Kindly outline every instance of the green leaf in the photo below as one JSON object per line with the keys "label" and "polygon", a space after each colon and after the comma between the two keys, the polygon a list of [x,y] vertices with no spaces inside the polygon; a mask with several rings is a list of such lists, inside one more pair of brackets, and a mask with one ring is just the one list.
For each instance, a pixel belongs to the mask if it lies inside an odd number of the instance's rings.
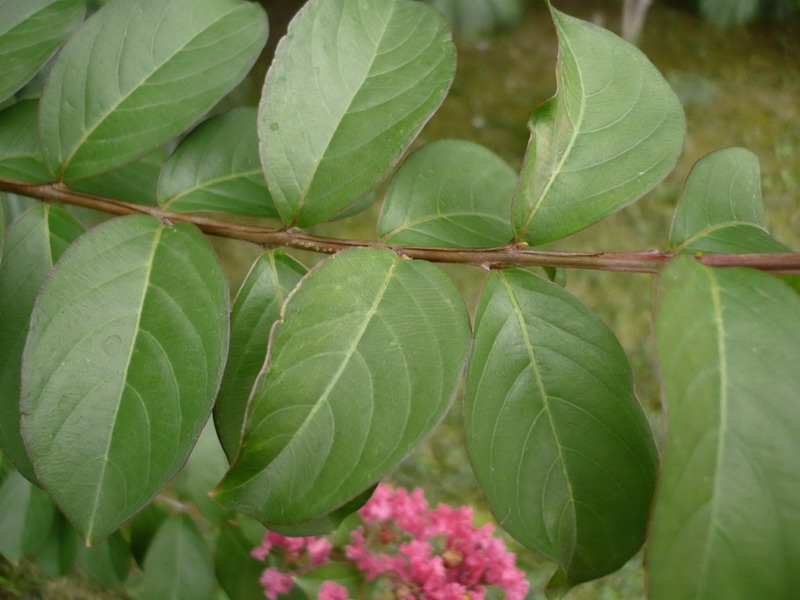
{"label": "green leaf", "polygon": [[346,588],[352,597],[360,597],[364,583],[364,578],[361,572],[351,562],[332,562],[322,565],[300,576],[295,579],[296,585],[311,598],[318,598],[320,588],[325,581],[332,581]]}
{"label": "green leaf", "polygon": [[71,571],[74,565],[78,550],[79,538],[76,531],[60,511],[55,511],[51,529],[46,540],[35,553],[34,559],[38,567],[52,577],[56,578],[64,576]]}
{"label": "green leaf", "polygon": [[372,486],[339,508],[319,518],[295,525],[283,526],[270,525],[270,529],[275,532],[290,537],[299,537],[327,535],[337,530],[344,520],[364,506],[371,497],[378,484]]}
{"label": "green leaf", "polygon": [[165,521],[168,516],[166,512],[157,506],[157,502],[149,505],[136,515],[132,520],[130,524],[130,541],[131,551],[134,559],[139,566],[143,568],[146,553],[161,524]]}
{"label": "green leaf", "polygon": [[[670,244],[679,251],[709,253],[780,253],[793,252],[790,248],[773,237],[768,231],[762,198],[760,165],[757,156],[744,148],[729,148],[712,153],[698,161],[687,179],[681,199],[676,210],[670,235]],[[800,292],[800,276],[787,275],[779,277],[795,289]]]}
{"label": "green leaf", "polygon": [[190,126],[240,81],[249,70],[265,43],[267,30],[264,12],[257,4],[240,0],[143,0],[137,1],[113,0],[96,12],[66,45],[52,69],[40,103],[40,133],[46,164],[55,179],[70,181],[95,175],[124,165],[155,149]]}
{"label": "green leaf", "polygon": [[557,68],[558,94],[536,111],[530,123],[531,139],[513,205],[512,221],[516,237],[536,246],[554,240],[585,228],[644,195],[671,171],[681,150],[685,129],[685,119],[680,103],[668,84],[643,54],[636,48],[604,29],[552,9],[560,44],[560,53]]}
{"label": "green leaf", "polygon": [[184,223],[171,228],[146,215],[114,219],[85,234],[56,266],[37,300],[22,366],[22,431],[41,482],[83,536],[93,543],[101,540],[148,503],[183,465],[209,414],[220,380],[228,341],[228,295],[224,275],[205,239],[194,226]]}
{"label": "green leaf", "polygon": [[0,487],[0,555],[15,564],[23,556],[33,553],[45,542],[51,527],[55,510],[52,503],[45,493],[16,472],[12,472],[5,479]]}
{"label": "green leaf", "polygon": [[129,543],[120,532],[115,532],[107,539],[90,547],[80,546],[79,562],[82,569],[90,578],[107,587],[121,587],[128,577],[132,555]]}
{"label": "green leaf", "polygon": [[73,217],[57,206],[38,203],[14,221],[9,230],[5,241],[3,261],[0,265],[0,447],[23,475],[32,482],[38,481],[20,433],[20,373],[24,346],[35,301],[41,286],[55,262],[73,240],[83,233],[83,228]]}
{"label": "green leaf", "polygon": [[2,202],[4,206],[4,212],[5,222],[7,227],[23,213],[31,207],[39,204],[39,201],[34,199],[9,193],[2,194]]}
{"label": "green leaf", "polygon": [[215,494],[221,502],[271,525],[295,524],[314,519],[345,504],[401,461],[441,420],[457,387],[469,341],[469,324],[464,304],[451,281],[433,264],[402,259],[389,249],[350,249],[318,264],[289,297],[271,334],[268,366],[254,388],[241,453]]}
{"label": "green leaf", "polygon": [[760,164],[757,156],[745,148],[729,148],[712,153],[698,161],[687,179],[681,199],[676,210],[670,235],[671,247],[694,252],[727,253],[790,252],[791,250],[771,237],[768,233],[762,198]]}
{"label": "green leaf", "polygon": [[517,175],[499,156],[480,145],[460,140],[443,140],[428,145],[413,153],[403,164],[393,179],[385,200],[378,226],[378,234],[386,243],[426,246],[467,247],[492,247],[508,243],[512,237],[509,215],[511,200],[517,181]]}
{"label": "green leaf", "polygon": [[161,169],[168,157],[167,152],[163,147],[124,167],[69,184],[72,189],[90,194],[143,205],[157,206],[157,186]]}
{"label": "green leaf", "polygon": [[649,583],[652,600],[782,599],[794,597],[800,587],[800,494],[800,451],[798,393],[800,386],[800,354],[796,346],[800,335],[800,298],[781,282],[764,273],[743,269],[709,269],[689,257],[677,257],[660,275],[656,334],[669,423],[664,462],[655,506],[648,555]]}
{"label": "green leaf", "polygon": [[83,19],[85,8],[85,0],[0,0],[0,11],[2,18],[0,25],[0,100],[4,100],[26,84],[67,39],[73,30]]}
{"label": "green leaf", "polygon": [[259,131],[262,165],[279,214],[286,223],[306,227],[328,220],[353,205],[387,174],[441,103],[451,83],[455,68],[455,50],[443,18],[433,8],[408,0],[311,0],[300,10],[277,49],[273,64],[267,76],[259,112]]}
{"label": "green leaf", "polygon": [[235,300],[231,316],[231,332],[230,349],[221,386],[214,409],[214,419],[220,442],[225,450],[228,460],[232,463],[239,451],[245,424],[245,417],[249,398],[257,377],[265,362],[269,335],[273,325],[278,318],[283,302],[307,270],[303,265],[282,252],[266,252],[255,261]]}
{"label": "green leaf", "polygon": [[186,514],[168,518],[159,530],[147,554],[144,565],[143,596],[145,600],[210,600],[214,598],[215,583],[212,557],[209,549],[193,521]]}
{"label": "green leaf", "polygon": [[215,211],[269,217],[277,217],[277,212],[268,190],[260,164],[256,124],[257,109],[249,107],[242,107],[210,119],[199,126],[186,137],[164,166],[158,186],[158,201],[164,209],[174,212],[203,211]]}
{"label": "green leaf", "polygon": [[476,312],[475,337],[467,374],[464,409],[467,444],[473,467],[498,523],[522,543],[558,563],[566,588],[614,572],[638,551],[644,540],[657,463],[656,449],[648,423],[634,395],[632,374],[625,354],[610,329],[581,302],[559,286],[520,268],[491,273]]}
{"label": "green leaf", "polygon": [[203,430],[188,460],[177,477],[176,482],[179,497],[190,500],[200,512],[204,516],[211,521],[218,523],[225,519],[227,510],[207,495],[224,475],[228,468],[228,462],[225,454],[218,440],[213,424],[209,421]]}
{"label": "green leaf", "polygon": [[35,134],[37,126],[37,114],[38,100],[26,100],[17,103],[0,112],[0,177],[2,177],[36,183],[47,182],[50,178],[43,161],[37,137]]}
{"label": "green leaf", "polygon": [[250,555],[253,546],[236,526],[222,526],[217,542],[215,557],[215,570],[217,579],[221,587],[231,599],[242,600],[264,600],[264,589],[259,580],[267,565],[257,560]]}

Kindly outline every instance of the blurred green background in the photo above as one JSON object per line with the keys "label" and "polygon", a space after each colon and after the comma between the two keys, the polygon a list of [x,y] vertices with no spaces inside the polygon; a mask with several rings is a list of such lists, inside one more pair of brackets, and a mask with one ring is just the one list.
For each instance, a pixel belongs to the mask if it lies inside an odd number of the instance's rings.
{"label": "blurred green background", "polygon": [[[686,110],[688,127],[684,153],[675,171],[655,190],[634,205],[580,233],[550,246],[555,249],[606,251],[666,248],[671,218],[686,175],[697,159],[719,148],[741,145],[758,154],[762,164],[764,196],[771,231],[789,246],[800,246],[800,16],[788,10],[793,0],[768,0],[752,16],[772,17],[728,29],[700,17],[693,2],[657,0],[651,5],[639,39],[640,47],[676,90]],[[487,13],[496,25],[518,25],[493,33],[471,26],[455,36],[459,49],[457,77],[448,98],[422,133],[414,146],[445,138],[467,139],[487,146],[519,169],[528,140],[527,122],[534,108],[554,94],[557,45],[544,2],[531,2],[516,8],[501,0],[465,0],[494,6]],[[619,337],[633,365],[639,398],[659,439],[662,435],[663,423],[651,325],[654,278],[646,275],[569,271],[566,287],[602,316]],[[460,423],[460,401],[458,397],[448,417],[436,433],[389,477],[403,487],[423,487],[431,503],[472,504],[481,523],[492,520],[469,466]],[[0,561],[0,598],[87,599],[126,597],[117,591],[105,590],[79,574],[51,582],[27,562],[17,568]],[[644,597],[644,579],[639,556],[618,573],[578,588],[570,596],[575,600],[638,600]],[[272,31],[268,50],[254,73],[224,105],[256,102],[272,49],[301,0],[265,0]],[[621,32],[622,0],[562,0],[557,3],[559,10]],[[261,249],[231,240],[214,240],[235,290]],[[358,216],[314,228],[317,234],[372,239],[380,202]],[[508,540],[533,583],[530,599],[544,599],[541,590],[555,567]],[[469,266],[443,266],[459,285],[471,311],[486,273]],[[309,265],[321,257],[299,252],[294,254]],[[454,2],[432,1],[445,9]]]}

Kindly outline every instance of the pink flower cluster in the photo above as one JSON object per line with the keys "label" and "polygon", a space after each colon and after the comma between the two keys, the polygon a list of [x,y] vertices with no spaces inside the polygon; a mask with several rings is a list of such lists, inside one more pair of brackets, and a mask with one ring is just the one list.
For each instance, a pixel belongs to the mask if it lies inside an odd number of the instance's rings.
{"label": "pink flower cluster", "polygon": [[[392,597],[401,600],[483,600],[488,584],[504,588],[506,600],[524,600],[529,586],[522,571],[515,566],[515,555],[507,550],[501,540],[494,537],[491,524],[477,529],[472,525],[473,513],[468,507],[454,508],[441,504],[431,510],[420,489],[410,493],[402,488],[395,490],[382,484],[359,512],[364,523],[351,533],[350,541],[344,548],[344,556],[361,571],[368,582],[381,578],[391,590]],[[327,561],[331,551],[331,545],[322,538],[287,538],[268,532],[262,545],[253,551],[253,556],[262,560],[278,546],[292,569],[289,574],[272,567],[265,570],[261,580],[268,598],[273,600],[293,587],[292,574],[300,574],[309,568]],[[319,600],[350,600],[346,589],[333,582],[325,582],[319,592]]]}

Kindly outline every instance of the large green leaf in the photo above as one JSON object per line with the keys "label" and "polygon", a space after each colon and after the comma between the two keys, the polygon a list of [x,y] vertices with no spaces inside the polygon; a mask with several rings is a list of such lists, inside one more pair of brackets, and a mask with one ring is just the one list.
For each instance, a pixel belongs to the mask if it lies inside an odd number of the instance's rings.
{"label": "large green leaf", "polygon": [[45,542],[51,527],[55,511],[52,503],[45,493],[16,472],[11,472],[5,479],[0,487],[0,555],[12,562],[16,562],[25,555],[33,553]]}
{"label": "large green leaf", "polygon": [[112,0],[90,18],[85,25],[66,45],[51,72],[40,103],[40,134],[46,163],[54,178],[70,181],[83,178],[116,168],[132,161],[155,149],[187,128],[237,84],[252,66],[266,40],[267,28],[264,12],[257,4],[240,0]]}
{"label": "large green leaf", "polygon": [[251,556],[253,546],[242,533],[239,528],[232,525],[224,525],[221,530],[217,540],[215,556],[215,571],[218,582],[229,598],[237,600],[264,600],[264,588],[259,581],[261,575],[267,565]]}
{"label": "large green leaf", "polygon": [[800,449],[798,395],[800,388],[800,299],[785,284],[764,273],[743,269],[710,269],[685,256],[668,264],[659,279],[659,305],[655,326],[669,422],[667,441],[651,531],[648,564],[652,600],[782,600],[795,597],[800,586]]}
{"label": "large green leaf", "polygon": [[666,81],[638,49],[604,29],[553,10],[553,16],[559,37],[560,51],[557,69],[558,91],[555,97],[537,109],[530,123],[531,139],[513,206],[512,222],[516,237],[535,245],[554,240],[583,229],[644,195],[671,171],[681,150],[685,129],[685,119],[680,103]]}
{"label": "large green leaf", "polygon": [[491,273],[476,313],[475,337],[467,376],[464,411],[467,442],[472,464],[497,521],[519,541],[560,564],[561,569],[550,585],[564,589],[618,569],[642,546],[656,474],[657,457],[653,438],[642,410],[634,396],[632,375],[626,356],[612,332],[595,314],[561,287],[522,269]]}
{"label": "large green leaf", "polygon": [[210,550],[193,521],[186,514],[168,518],[160,528],[145,558],[142,597],[146,600],[213,600],[215,586],[213,562]]}
{"label": "large green leaf", "polygon": [[499,156],[478,144],[456,140],[443,140],[428,145],[415,152],[405,161],[393,179],[385,200],[378,226],[378,233],[387,243],[426,246],[469,247],[484,247],[499,246],[507,243],[513,238],[509,218],[511,200],[517,181],[517,175]]}
{"label": "large green leaf", "polygon": [[269,217],[278,216],[268,190],[260,164],[256,126],[257,109],[249,107],[242,107],[208,120],[199,126],[186,137],[164,166],[158,186],[158,200],[162,207],[173,212],[200,211],[217,211]]}
{"label": "large green leaf", "polygon": [[17,103],[0,112],[0,176],[8,178],[37,183],[48,181],[50,178],[42,160],[41,152],[36,134],[38,100],[26,100]]}
{"label": "large green leaf", "polygon": [[5,99],[26,84],[66,40],[72,31],[82,21],[85,10],[85,0],[0,0],[0,85],[0,101]]}
{"label": "large green leaf", "polygon": [[35,301],[40,288],[52,266],[71,242],[83,232],[83,228],[73,217],[57,206],[37,204],[19,217],[10,227],[5,242],[3,260],[0,264],[0,446],[22,474],[32,482],[36,482],[37,478],[20,434],[20,371],[24,346]]}
{"label": "large green leaf", "polygon": [[120,587],[128,577],[132,556],[130,544],[120,532],[114,532],[111,536],[99,543],[90,547],[82,546],[79,552],[79,562],[83,571],[92,579],[107,587]]}
{"label": "large green leaf", "polygon": [[389,249],[352,249],[326,260],[309,273],[287,301],[270,337],[270,359],[253,392],[242,448],[234,465],[215,493],[218,500],[267,524],[286,525],[311,520],[331,511],[355,497],[408,454],[441,420],[455,391],[469,342],[469,324],[464,304],[450,280],[433,264],[402,259]]}
{"label": "large green leaf", "polygon": [[358,201],[388,172],[444,98],[455,72],[455,51],[443,18],[433,8],[408,0],[310,0],[290,24],[289,32],[279,45],[266,81],[259,111],[259,129],[263,170],[283,221],[305,227],[330,219]]}
{"label": "large green leaf", "polygon": [[265,362],[269,335],[273,325],[278,318],[283,302],[307,270],[303,265],[282,252],[267,252],[260,256],[254,263],[235,300],[231,316],[231,334],[230,349],[223,379],[214,409],[214,419],[219,439],[231,463],[237,457],[243,434],[248,401],[257,377]]}
{"label": "large green leaf", "polygon": [[40,480],[83,536],[93,543],[105,537],[146,504],[183,465],[209,414],[220,381],[228,337],[228,295],[224,276],[204,237],[192,226],[184,223],[171,228],[151,217],[136,216],[114,219],[84,235],[54,268],[37,301],[22,367],[22,431]]}

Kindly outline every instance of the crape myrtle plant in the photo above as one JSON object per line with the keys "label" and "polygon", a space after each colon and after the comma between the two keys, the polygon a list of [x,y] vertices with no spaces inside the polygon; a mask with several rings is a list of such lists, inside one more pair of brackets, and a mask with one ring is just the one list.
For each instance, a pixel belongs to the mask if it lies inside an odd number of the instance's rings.
{"label": "crape myrtle plant", "polygon": [[[519,175],[488,149],[462,140],[438,140],[404,156],[412,141],[443,100],[455,73],[455,51],[444,18],[430,6],[410,0],[310,0],[293,20],[266,76],[260,103],[200,120],[250,71],[267,37],[267,17],[258,5],[242,0],[111,0],[89,17],[81,0],[5,0],[0,5],[0,179],[10,217],[0,265],[0,445],[7,460],[0,490],[0,552],[14,560],[30,552],[53,573],[69,568],[77,536],[86,542],[77,553],[86,571],[113,586],[125,579],[131,553],[143,568],[142,594],[148,598],[211,598],[216,579],[232,600],[264,594],[258,580],[266,566],[248,554],[266,529],[286,538],[322,535],[352,521],[379,481],[433,431],[463,384],[463,418],[471,464],[497,523],[524,545],[558,565],[547,590],[552,598],[618,569],[644,545],[648,592],[652,600],[792,600],[800,589],[800,289],[800,258],[766,230],[758,159],[744,148],[719,150],[697,163],[677,205],[668,250],[638,252],[554,252],[537,247],[584,229],[646,194],[672,170],[681,150],[685,126],[682,108],[669,86],[639,50],[599,27],[550,9],[559,40],[556,94],[532,113],[530,143]],[[636,397],[628,360],[609,327],[558,283],[563,267],[657,274],[656,338],[668,425],[661,455]],[[264,248],[231,304],[226,277],[203,234],[253,242]],[[365,208],[387,180],[374,240],[314,236],[313,227]],[[455,263],[490,270],[472,322],[456,288],[435,262]],[[309,270],[278,247],[331,254]],[[118,215],[87,231],[75,207]],[[328,566],[326,594],[352,589]],[[204,537],[191,517],[200,512],[216,527]],[[177,475],[178,498],[158,494]],[[273,218],[274,227],[254,226],[251,217]],[[19,214],[20,196],[39,201]],[[207,535],[218,544],[214,566]],[[347,569],[344,579],[367,576]]]}

